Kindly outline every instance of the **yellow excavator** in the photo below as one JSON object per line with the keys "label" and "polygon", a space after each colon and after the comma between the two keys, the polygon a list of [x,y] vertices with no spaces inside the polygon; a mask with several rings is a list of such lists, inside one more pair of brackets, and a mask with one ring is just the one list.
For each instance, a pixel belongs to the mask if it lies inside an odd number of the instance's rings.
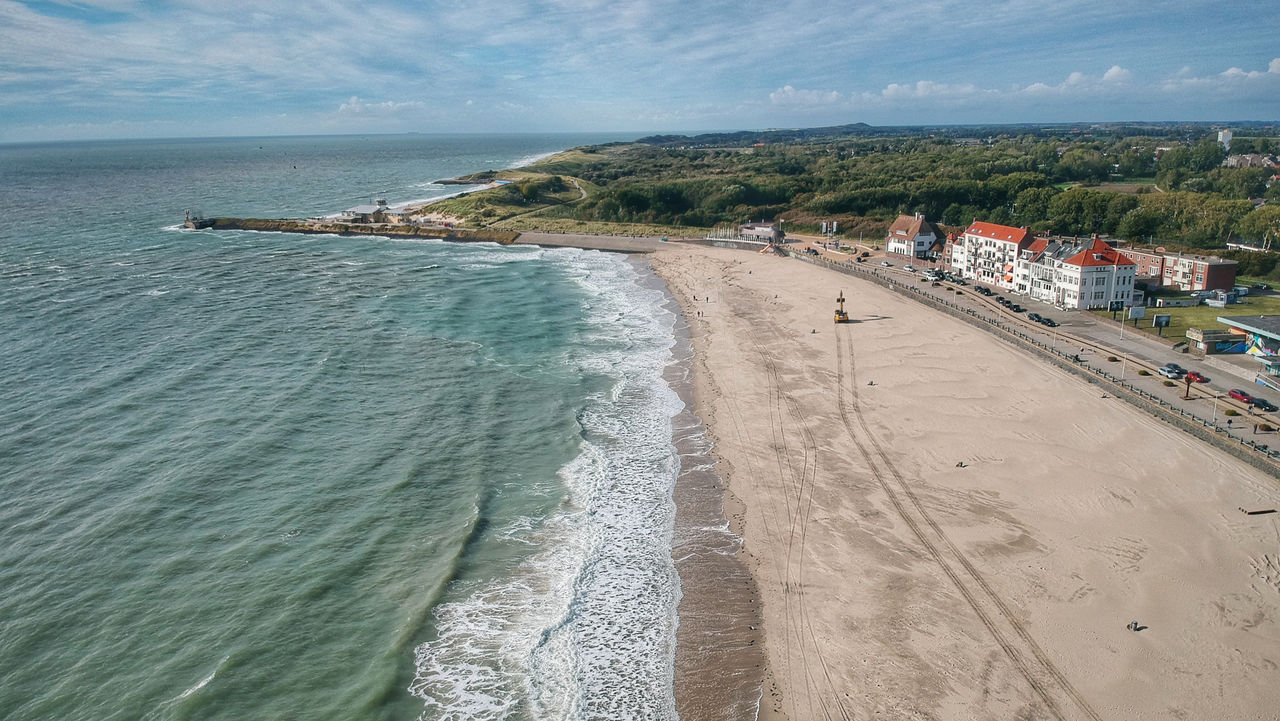
{"label": "yellow excavator", "polygon": [[849,323],[849,318],[848,314],[844,309],[844,305],[845,299],[843,295],[843,291],[841,291],[837,299],[836,298],[838,305],[834,314],[834,323]]}

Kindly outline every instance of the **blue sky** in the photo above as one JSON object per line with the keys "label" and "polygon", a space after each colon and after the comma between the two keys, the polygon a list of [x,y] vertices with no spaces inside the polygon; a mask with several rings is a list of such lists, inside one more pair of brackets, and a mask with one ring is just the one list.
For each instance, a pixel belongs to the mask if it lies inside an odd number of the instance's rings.
{"label": "blue sky", "polygon": [[347,2],[319,0],[280,3],[240,0],[0,0],[0,142],[56,139],[389,132],[664,131],[798,127],[864,122],[875,125],[1138,120],[1280,120],[1280,1],[937,0],[886,2],[727,0],[452,0]]}

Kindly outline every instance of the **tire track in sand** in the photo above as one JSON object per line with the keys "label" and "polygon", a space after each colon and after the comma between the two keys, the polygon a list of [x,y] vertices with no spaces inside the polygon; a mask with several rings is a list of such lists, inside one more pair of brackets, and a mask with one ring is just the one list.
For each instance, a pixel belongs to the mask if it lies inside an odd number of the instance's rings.
{"label": "tire track in sand", "polygon": [[[869,469],[904,522],[947,576],[1007,656],[1055,718],[1064,720],[1064,710],[1055,695],[1055,690],[1069,698],[1084,716],[1092,721],[1102,721],[1099,715],[1052,662],[1009,608],[1003,599],[959,550],[928,513],[901,473],[891,461],[867,423],[860,407],[852,338],[844,326],[838,326],[836,337],[838,407],[841,419],[849,436],[866,462]],[[921,524],[928,528],[946,550],[930,539]],[[844,393],[846,366],[849,374],[849,397]],[[1002,626],[1012,630],[1013,640]],[[896,482],[890,484],[885,471]],[[994,607],[994,614],[987,610],[988,605]],[[901,493],[894,489],[896,483]]]}

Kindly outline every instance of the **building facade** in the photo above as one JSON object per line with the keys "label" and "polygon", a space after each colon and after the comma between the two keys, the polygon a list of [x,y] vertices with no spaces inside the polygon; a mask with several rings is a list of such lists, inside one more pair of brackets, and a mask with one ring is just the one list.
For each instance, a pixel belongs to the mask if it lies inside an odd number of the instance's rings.
{"label": "building facade", "polygon": [[1230,290],[1235,284],[1237,262],[1209,256],[1130,249],[1120,249],[1120,253],[1135,263],[1137,275],[1149,283],[1164,287],[1169,287],[1184,291],[1217,290]]}
{"label": "building facade", "polygon": [[964,278],[985,283],[1010,290],[1015,288],[1014,268],[1020,253],[1030,245],[1033,239],[1027,228],[1018,228],[983,222],[974,222],[953,242],[948,243],[949,252],[947,260],[951,272]]}
{"label": "building facade", "polygon": [[1082,244],[1061,242],[1038,237],[1023,252],[1015,265],[1015,285],[1013,292],[1026,294],[1033,299],[1067,309],[1108,309],[1113,302],[1126,306],[1132,304],[1134,296],[1135,264],[1107,243],[1096,238]]}
{"label": "building facade", "polygon": [[744,239],[755,240],[770,242],[781,242],[784,237],[784,233],[774,223],[748,223],[739,226],[738,231],[740,237]]}
{"label": "building facade", "polygon": [[890,227],[885,240],[886,252],[917,259],[935,259],[939,256],[942,246],[942,235],[939,229],[921,214],[909,215],[902,214],[898,217]]}

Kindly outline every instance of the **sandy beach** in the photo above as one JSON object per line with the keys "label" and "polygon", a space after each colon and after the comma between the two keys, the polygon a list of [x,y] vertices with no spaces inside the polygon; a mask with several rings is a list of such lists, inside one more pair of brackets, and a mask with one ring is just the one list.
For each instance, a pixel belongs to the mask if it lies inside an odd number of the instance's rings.
{"label": "sandy beach", "polygon": [[[763,629],[737,628],[740,647],[766,650],[760,717],[799,719],[1251,719],[1271,717],[1280,702],[1280,513],[1249,515],[1244,510],[1280,509],[1278,482],[975,329],[882,288],[787,258],[673,243],[650,257],[684,310],[693,340],[693,406],[707,427],[719,476],[727,486],[726,511],[755,584],[685,589],[691,608],[739,604],[763,615]],[[684,718],[733,718],[686,697],[704,692],[676,681]],[[834,298],[843,290],[853,323],[833,325]]]}

